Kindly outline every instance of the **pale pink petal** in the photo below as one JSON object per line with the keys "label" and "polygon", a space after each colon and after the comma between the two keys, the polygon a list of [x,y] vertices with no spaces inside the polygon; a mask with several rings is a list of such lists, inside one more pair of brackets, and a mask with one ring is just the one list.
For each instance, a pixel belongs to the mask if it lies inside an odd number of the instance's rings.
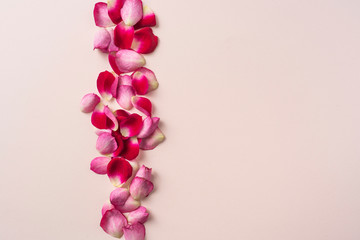
{"label": "pale pink petal", "polygon": [[133,114],[132,114],[127,118],[121,121],[120,126],[120,133],[125,137],[132,137],[137,135],[141,130],[143,125],[142,118],[141,116],[135,113]]}
{"label": "pale pink petal", "polygon": [[119,78],[119,84],[123,85],[127,85],[132,86],[132,80],[131,76],[127,75],[120,75]]}
{"label": "pale pink petal", "polygon": [[146,62],[144,57],[140,54],[132,50],[125,49],[121,49],[116,53],[115,60],[115,64],[118,70],[123,73],[132,72],[145,65]]}
{"label": "pale pink petal", "polygon": [[129,223],[129,224],[133,224],[138,222],[141,223],[145,223],[147,221],[149,214],[146,208],[142,206],[139,207],[139,208],[134,211],[130,212],[127,218]]}
{"label": "pale pink petal", "polygon": [[118,238],[122,237],[123,233],[123,227],[127,225],[127,221],[124,215],[119,211],[115,209],[113,209],[105,212],[101,220],[100,225],[103,229],[105,232],[114,237]]}
{"label": "pale pink petal", "polygon": [[164,135],[158,127],[149,137],[142,139],[141,138],[140,145],[140,149],[145,150],[151,150],[153,149],[165,140],[165,136]]}
{"label": "pale pink petal", "polygon": [[121,16],[120,11],[124,3],[124,0],[108,0],[108,5],[107,3],[108,10],[108,14],[112,21],[116,24],[118,24],[121,20]]}
{"label": "pale pink petal", "polygon": [[130,196],[129,196],[125,203],[123,204],[125,205],[120,206],[120,205],[115,208],[124,213],[130,212],[135,210],[140,207],[140,202],[134,199]]}
{"label": "pale pink petal", "polygon": [[125,24],[129,26],[133,26],[134,25],[142,19],[143,12],[142,1],[140,0],[125,0],[123,6],[121,10],[121,17]]}
{"label": "pale pink petal", "polygon": [[143,16],[141,20],[133,27],[136,29],[137,29],[145,27],[151,27],[156,26],[156,18],[154,13],[151,8],[146,5],[143,4]]}
{"label": "pale pink petal", "polygon": [[110,201],[112,205],[116,207],[117,206],[123,206],[127,200],[130,195],[129,190],[125,188],[117,188],[111,192],[110,197]]}
{"label": "pale pink petal", "polygon": [[96,157],[91,161],[90,168],[92,171],[98,174],[106,174],[107,172],[107,166],[110,161],[110,158],[106,157]]}
{"label": "pale pink petal", "polygon": [[104,71],[99,74],[97,80],[97,88],[101,96],[106,99],[109,100],[113,97],[116,97],[118,84],[118,80],[113,74],[108,71]]}
{"label": "pale pink petal", "polygon": [[119,75],[122,73],[118,67],[116,63],[116,53],[114,52],[110,52],[110,54],[108,56],[109,63],[114,72]]}
{"label": "pale pink petal", "polygon": [[96,129],[95,132],[96,135],[99,136],[103,133],[105,132],[110,133],[112,133],[112,130],[108,129]]}
{"label": "pale pink petal", "polygon": [[145,54],[153,52],[157,46],[158,42],[158,37],[154,35],[152,29],[148,27],[146,27],[135,31],[134,36],[133,42],[132,43],[131,48],[136,51],[136,52]]}
{"label": "pale pink petal", "polygon": [[113,26],[115,25],[110,18],[108,14],[108,11],[107,4],[102,2],[99,2],[95,4],[95,5],[93,13],[96,26],[101,27],[108,27]]}
{"label": "pale pink petal", "polygon": [[106,202],[103,206],[101,212],[103,216],[106,212],[106,211],[114,209],[114,207],[110,202]]}
{"label": "pale pink petal", "polygon": [[80,108],[82,112],[87,113],[93,112],[96,107],[99,103],[100,101],[100,97],[97,95],[93,93],[88,93],[90,94],[86,94],[82,99],[80,103]]}
{"label": "pale pink petal", "polygon": [[112,154],[112,157],[116,157],[120,155],[120,154],[123,150],[124,148],[124,144],[121,134],[117,131],[113,131],[112,134],[112,136],[114,136],[117,143],[118,147]]}
{"label": "pale pink petal", "polygon": [[125,22],[121,22],[115,27],[114,34],[114,42],[116,46],[122,49],[130,49],[133,40],[134,34],[134,29],[132,26],[128,26],[123,23]]}
{"label": "pale pink petal", "polygon": [[130,191],[131,196],[136,200],[141,200],[148,196],[150,194],[154,187],[152,182],[140,177],[135,177],[132,181],[129,189]]}
{"label": "pale pink petal", "polygon": [[110,34],[107,29],[103,28],[101,28],[95,33],[94,42],[94,49],[98,49],[104,52],[107,52],[108,47],[111,41],[111,38]]}
{"label": "pale pink petal", "polygon": [[109,106],[105,106],[102,104],[98,104],[93,112],[91,117],[91,121],[94,126],[99,129],[110,129],[116,131],[118,128],[118,123],[116,118],[109,108],[107,107]]}
{"label": "pale pink petal", "polygon": [[96,148],[100,153],[105,155],[110,154],[115,151],[118,147],[117,143],[115,139],[111,134],[107,133],[102,133],[98,138],[96,144]]}
{"label": "pale pink petal", "polygon": [[147,166],[142,165],[136,174],[135,177],[138,177],[143,178],[149,181],[151,181],[151,179],[152,169],[150,168],[145,167]]}
{"label": "pale pink petal", "polygon": [[133,103],[132,105],[131,99],[135,94],[135,92],[132,86],[126,85],[119,85],[117,91],[117,97],[116,99],[119,105],[123,108],[127,110],[129,110],[133,108]]}
{"label": "pale pink petal", "polygon": [[138,95],[144,95],[151,91],[152,91],[158,88],[158,84],[159,85],[154,73],[150,70],[144,67],[142,67],[136,71],[131,75],[132,79],[132,85]]}
{"label": "pale pink petal", "polygon": [[108,29],[108,30],[110,37],[110,42],[107,50],[110,54],[112,52],[116,52],[120,49],[115,45],[114,40],[114,29]]}
{"label": "pale pink petal", "polygon": [[150,100],[144,97],[133,96],[131,100],[134,107],[145,114],[145,115],[150,116],[151,116],[152,108],[152,104]]}
{"label": "pale pink petal", "polygon": [[107,174],[111,182],[115,187],[119,187],[129,179],[132,175],[132,166],[123,158],[114,158],[109,162],[107,170]]}
{"label": "pale pink petal", "polygon": [[125,226],[123,229],[125,240],[144,240],[145,238],[145,228],[143,224],[141,223],[136,223],[134,224]]}
{"label": "pale pink petal", "polygon": [[152,117],[147,117],[143,122],[143,127],[139,134],[138,133],[138,138],[145,138],[151,135],[155,130],[158,126],[159,124],[160,118],[156,117],[150,118]]}
{"label": "pale pink petal", "polygon": [[131,137],[126,140],[124,140],[124,147],[122,153],[121,151],[121,156],[128,160],[132,160],[136,158],[138,156],[139,152],[139,145],[137,137]]}

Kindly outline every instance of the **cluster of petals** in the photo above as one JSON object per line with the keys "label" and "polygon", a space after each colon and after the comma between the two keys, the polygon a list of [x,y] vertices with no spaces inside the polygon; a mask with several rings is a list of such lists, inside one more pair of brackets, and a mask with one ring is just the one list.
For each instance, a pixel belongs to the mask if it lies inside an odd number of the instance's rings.
{"label": "cluster of petals", "polygon": [[146,237],[144,224],[149,216],[147,209],[141,205],[141,201],[153,191],[154,186],[151,180],[151,169],[143,165],[136,171],[137,165],[136,160],[141,150],[152,150],[166,139],[159,127],[160,118],[153,116],[152,103],[145,95],[158,88],[158,82],[153,71],[145,67],[146,61],[143,55],[153,52],[158,44],[158,38],[153,32],[152,27],[156,25],[156,19],[153,11],[140,0],[110,0],[106,3],[102,2],[96,3],[93,11],[95,23],[99,28],[95,35],[93,47],[108,55],[108,60],[112,70],[99,73],[96,84],[98,93],[87,93],[80,102],[82,112],[91,114],[91,123],[96,128],[97,140],[95,146],[100,155],[91,161],[90,168],[95,173],[107,176],[115,188],[110,195],[110,201],[104,204],[102,211],[102,217],[100,225],[105,232],[114,237],[119,238],[124,236],[125,240],[142,240]]}

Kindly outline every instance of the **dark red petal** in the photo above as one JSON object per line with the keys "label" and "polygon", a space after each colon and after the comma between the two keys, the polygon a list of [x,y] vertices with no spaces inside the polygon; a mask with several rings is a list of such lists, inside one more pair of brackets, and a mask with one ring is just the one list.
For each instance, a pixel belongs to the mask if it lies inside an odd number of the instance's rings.
{"label": "dark red petal", "polygon": [[138,156],[139,152],[139,145],[137,137],[131,137],[124,141],[124,147],[122,153],[121,151],[121,156],[128,160],[132,160],[136,158]]}
{"label": "dark red petal", "polygon": [[113,157],[115,157],[119,156],[121,152],[122,152],[124,148],[124,144],[121,134],[117,131],[113,131],[112,134],[112,136],[114,136],[117,143],[118,147],[112,154]]}

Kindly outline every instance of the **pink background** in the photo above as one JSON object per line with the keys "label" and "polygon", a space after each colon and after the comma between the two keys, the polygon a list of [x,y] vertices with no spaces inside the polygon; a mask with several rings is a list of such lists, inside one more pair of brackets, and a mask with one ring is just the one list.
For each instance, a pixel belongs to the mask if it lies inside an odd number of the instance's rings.
{"label": "pink background", "polygon": [[[161,85],[151,97],[155,105],[155,115],[161,117],[167,141],[155,150],[143,154],[144,163],[154,169],[156,190],[143,204],[151,210],[152,218],[146,225],[148,240],[222,239],[265,240],[360,240],[360,80],[360,2],[355,0],[314,0],[310,1],[282,0],[224,0],[220,1],[190,0],[174,1],[148,0],[158,17],[159,25],[155,30],[161,41],[156,53],[146,57],[148,67],[154,70]],[[93,1],[80,1],[19,0],[2,2],[0,10],[1,39],[0,74],[2,85],[0,97],[1,118],[0,159],[0,240],[59,240],[68,239],[85,240],[112,239],[99,228],[101,206],[113,188],[106,177],[93,174],[89,169],[90,160],[98,155],[95,149],[96,138],[88,116],[80,113],[79,102],[83,94],[96,90],[95,81],[98,73],[109,68],[106,58],[92,49],[92,40],[95,29],[92,17]]]}

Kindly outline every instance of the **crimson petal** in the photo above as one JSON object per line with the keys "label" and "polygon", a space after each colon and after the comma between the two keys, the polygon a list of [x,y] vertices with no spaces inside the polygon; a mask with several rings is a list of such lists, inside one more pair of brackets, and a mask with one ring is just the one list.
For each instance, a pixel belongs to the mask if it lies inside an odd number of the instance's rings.
{"label": "crimson petal", "polygon": [[152,30],[150,27],[146,27],[135,31],[134,36],[133,42],[132,43],[131,48],[136,51],[136,52],[145,54],[153,52],[157,46],[158,42],[158,37],[154,35]]}
{"label": "crimson petal", "polygon": [[119,157],[121,158],[113,158],[109,163],[107,169],[107,174],[110,180],[114,186],[119,187],[129,179],[132,175],[132,167],[126,159]]}
{"label": "crimson petal", "polygon": [[115,27],[114,34],[114,42],[116,46],[122,49],[130,49],[133,40],[134,34],[134,29],[132,26],[128,26],[123,23],[125,22],[121,22]]}
{"label": "crimson petal", "polygon": [[118,80],[113,74],[108,71],[105,71],[100,73],[97,79],[97,88],[101,96],[106,99],[109,100],[113,97],[116,97],[118,84]]}
{"label": "crimson petal", "polygon": [[144,97],[133,96],[131,100],[134,107],[145,114],[145,115],[150,116],[151,116],[152,108],[152,104],[150,100]]}
{"label": "crimson petal", "polygon": [[124,147],[122,153],[121,151],[121,156],[128,160],[132,160],[136,158],[138,156],[139,152],[139,145],[137,137],[131,137],[126,140],[124,140]]}
{"label": "crimson petal", "polygon": [[127,118],[121,121],[120,126],[120,131],[123,137],[132,137],[137,135],[141,130],[143,125],[142,118],[141,116],[135,113],[133,114],[132,114]]}

